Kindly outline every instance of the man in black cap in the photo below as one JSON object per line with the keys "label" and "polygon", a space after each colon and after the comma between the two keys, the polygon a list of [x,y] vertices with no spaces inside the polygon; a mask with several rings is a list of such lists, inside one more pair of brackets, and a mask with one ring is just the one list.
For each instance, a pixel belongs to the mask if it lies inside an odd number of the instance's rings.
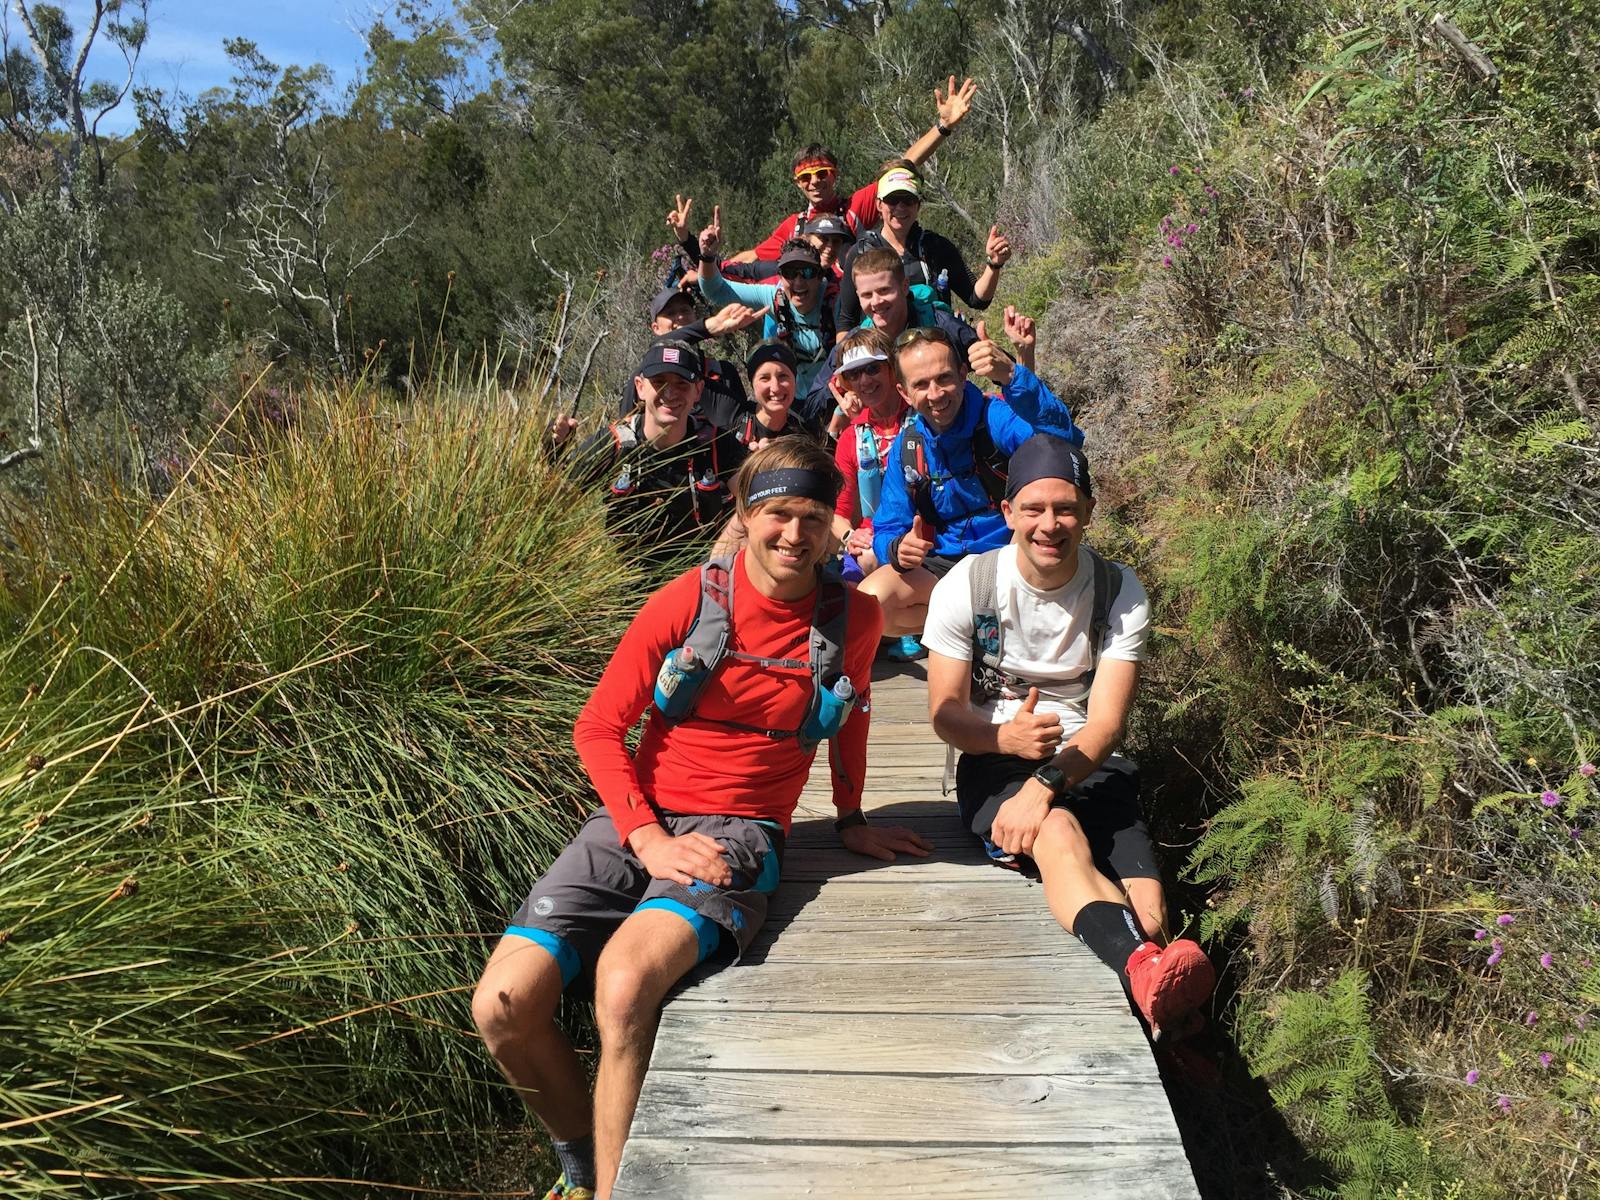
{"label": "man in black cap", "polygon": [[651,549],[669,553],[679,539],[704,534],[707,542],[722,532],[733,509],[729,484],[747,453],[732,431],[716,427],[699,412],[706,386],[704,359],[695,347],[685,342],[663,337],[649,346],[630,384],[639,398],[638,411],[589,438],[574,454],[574,475],[608,487],[607,526],[632,536]]}
{"label": "man in black cap", "polygon": [[933,589],[922,639],[927,648],[930,716],[937,734],[961,753],[955,776],[960,817],[1000,865],[1038,870],[1052,915],[1115,972],[1155,1036],[1177,1038],[1194,1032],[1216,977],[1201,947],[1186,938],[1166,943],[1166,913],[1158,861],[1140,808],[1137,766],[1114,752],[1124,736],[1150,623],[1147,594],[1128,567],[1104,559],[1082,542],[1094,505],[1088,462],[1080,448],[1062,437],[1038,432],[1011,455],[1002,512],[1013,536],[1010,544],[962,559]]}
{"label": "man in black cap", "polygon": [[826,214],[815,217],[803,227],[803,235],[818,249],[821,265],[838,282],[841,278],[843,260],[855,241],[855,235],[848,223],[838,216]]}
{"label": "man in black cap", "polygon": [[[759,315],[742,305],[729,304],[706,319],[697,319],[693,298],[689,293],[672,286],[661,289],[653,298],[649,306],[651,331],[656,340],[669,339],[695,346],[707,340],[747,328]],[[720,430],[739,427],[752,408],[736,365],[719,358],[702,355],[705,388],[698,406],[699,415]],[[639,396],[631,378],[622,389],[618,413],[625,418],[638,408]],[[567,432],[557,432],[557,440],[563,440]],[[577,423],[557,420],[563,426]]]}

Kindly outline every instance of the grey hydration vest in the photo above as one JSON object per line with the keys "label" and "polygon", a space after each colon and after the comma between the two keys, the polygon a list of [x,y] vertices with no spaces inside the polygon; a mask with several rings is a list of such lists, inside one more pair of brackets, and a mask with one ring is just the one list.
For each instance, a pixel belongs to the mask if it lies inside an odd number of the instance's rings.
{"label": "grey hydration vest", "polygon": [[[832,564],[822,570],[817,588],[807,660],[766,658],[729,650],[733,623],[733,555],[724,555],[708,560],[700,569],[700,599],[697,614],[684,642],[706,666],[694,681],[685,680],[680,686],[694,686],[694,697],[683,714],[668,724],[677,724],[692,717],[746,732],[757,732],[775,740],[795,737],[807,746],[816,745],[801,733],[822,706],[825,687],[843,673],[849,593]],[[813,692],[806,716],[793,730],[776,730],[695,715],[699,693],[723,659],[729,655],[764,666],[810,671]]]}

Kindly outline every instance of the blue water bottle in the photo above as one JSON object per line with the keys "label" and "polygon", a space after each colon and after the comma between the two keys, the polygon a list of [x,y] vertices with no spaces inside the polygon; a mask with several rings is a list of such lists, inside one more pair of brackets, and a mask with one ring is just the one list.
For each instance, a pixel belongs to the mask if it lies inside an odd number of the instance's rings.
{"label": "blue water bottle", "polygon": [[661,714],[670,722],[678,721],[689,714],[698,690],[698,683],[705,671],[705,663],[690,647],[684,646],[671,651],[664,660],[657,677],[654,692],[654,702]]}
{"label": "blue water bottle", "polygon": [[942,269],[937,276],[935,284],[935,289],[938,295],[943,299],[948,301],[949,291],[949,276],[950,274],[948,269]]}
{"label": "blue water bottle", "polygon": [[811,743],[817,743],[838,733],[848,717],[857,699],[857,694],[851,681],[847,676],[840,675],[831,686],[824,689],[817,709],[808,719],[801,732],[802,740]]}

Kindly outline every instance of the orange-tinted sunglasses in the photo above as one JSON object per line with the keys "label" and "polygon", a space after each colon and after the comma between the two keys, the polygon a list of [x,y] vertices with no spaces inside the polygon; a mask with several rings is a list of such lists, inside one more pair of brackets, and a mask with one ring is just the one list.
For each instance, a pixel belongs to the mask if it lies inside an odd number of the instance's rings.
{"label": "orange-tinted sunglasses", "polygon": [[794,177],[796,182],[803,185],[814,180],[819,181],[836,177],[837,173],[835,168],[827,167],[797,170]]}

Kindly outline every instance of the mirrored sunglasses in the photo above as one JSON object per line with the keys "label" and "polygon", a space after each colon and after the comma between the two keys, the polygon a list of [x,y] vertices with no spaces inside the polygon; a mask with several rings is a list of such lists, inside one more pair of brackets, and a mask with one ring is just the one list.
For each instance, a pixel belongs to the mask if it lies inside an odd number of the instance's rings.
{"label": "mirrored sunglasses", "polygon": [[780,272],[784,278],[791,281],[800,280],[814,280],[820,277],[821,271],[819,267],[810,265],[804,265],[799,267],[786,267]]}

